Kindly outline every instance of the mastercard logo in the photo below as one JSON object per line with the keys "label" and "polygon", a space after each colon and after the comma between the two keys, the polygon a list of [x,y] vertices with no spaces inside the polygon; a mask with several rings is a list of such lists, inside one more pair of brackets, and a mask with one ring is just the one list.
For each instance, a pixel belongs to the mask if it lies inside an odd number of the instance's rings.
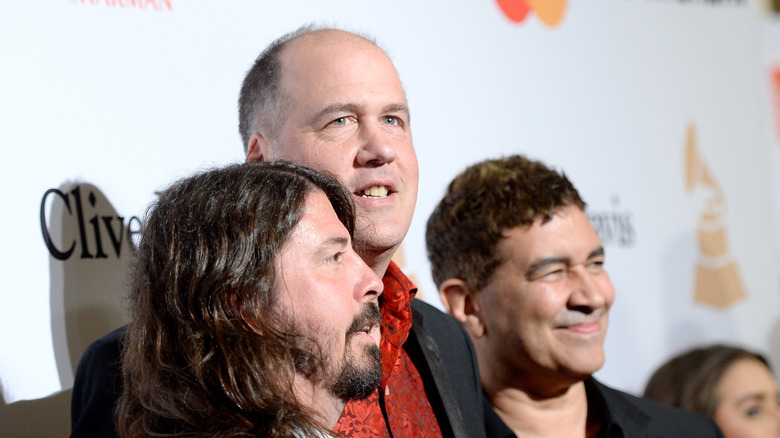
{"label": "mastercard logo", "polygon": [[558,25],[562,19],[566,8],[567,0],[496,0],[504,15],[513,22],[520,23],[532,12],[536,14],[541,21],[548,26],[553,27]]}

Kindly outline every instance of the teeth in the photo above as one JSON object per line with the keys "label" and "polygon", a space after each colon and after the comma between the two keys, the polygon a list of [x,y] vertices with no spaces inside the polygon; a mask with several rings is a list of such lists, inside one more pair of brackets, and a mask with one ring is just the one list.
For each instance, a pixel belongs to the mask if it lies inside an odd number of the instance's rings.
{"label": "teeth", "polygon": [[388,190],[386,186],[379,186],[373,185],[375,186],[368,187],[363,190],[363,195],[367,197],[382,198],[387,196]]}

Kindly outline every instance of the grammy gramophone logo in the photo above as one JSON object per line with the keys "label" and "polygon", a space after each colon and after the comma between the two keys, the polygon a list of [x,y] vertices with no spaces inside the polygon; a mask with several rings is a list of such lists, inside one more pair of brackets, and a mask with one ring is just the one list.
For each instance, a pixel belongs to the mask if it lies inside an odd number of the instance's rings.
{"label": "grammy gramophone logo", "polygon": [[699,256],[696,266],[695,291],[695,302],[721,308],[727,307],[743,299],[746,296],[736,263],[730,252],[728,244],[728,234],[724,220],[726,212],[725,198],[722,191],[698,150],[695,126],[691,123],[687,133],[685,169],[687,191],[692,192],[699,190],[704,190],[705,202],[701,211],[697,233],[699,242]]}

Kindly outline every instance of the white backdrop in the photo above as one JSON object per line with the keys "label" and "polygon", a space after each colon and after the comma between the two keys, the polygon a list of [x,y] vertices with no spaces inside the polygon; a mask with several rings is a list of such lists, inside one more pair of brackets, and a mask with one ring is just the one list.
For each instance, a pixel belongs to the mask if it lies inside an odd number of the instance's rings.
{"label": "white backdrop", "polygon": [[[155,189],[198,168],[243,160],[235,107],[242,78],[259,52],[275,37],[311,21],[372,33],[393,58],[406,88],[421,171],[420,192],[415,219],[403,247],[405,270],[419,282],[423,299],[440,306],[424,251],[424,223],[451,178],[471,162],[504,154],[524,153],[565,170],[585,198],[607,249],[607,267],[617,291],[607,342],[607,364],[598,374],[605,383],[639,393],[651,371],[667,356],[693,345],[717,341],[737,342],[766,352],[780,365],[780,229],[780,83],[773,83],[773,71],[780,69],[780,18],[758,0],[629,0],[559,1],[564,13],[556,25],[545,24],[550,11],[534,9],[535,0],[515,0],[532,6],[522,21],[512,22],[495,1],[402,0],[391,3],[332,1],[45,0],[34,2],[7,2],[0,17],[0,140],[5,156],[0,174],[4,189],[0,302],[0,436],[40,436],[41,429],[64,436],[74,366],[86,344],[122,323],[121,297],[129,229],[134,232]],[[745,297],[722,308],[694,301],[697,266],[706,266],[706,278],[740,285]],[[48,251],[42,228],[50,234],[56,251],[74,250],[68,259],[58,260]],[[689,129],[696,131],[694,165],[686,166]],[[708,223],[701,220],[716,197],[720,207]],[[699,239],[713,222],[718,235]],[[716,292],[733,296],[735,288]]]}

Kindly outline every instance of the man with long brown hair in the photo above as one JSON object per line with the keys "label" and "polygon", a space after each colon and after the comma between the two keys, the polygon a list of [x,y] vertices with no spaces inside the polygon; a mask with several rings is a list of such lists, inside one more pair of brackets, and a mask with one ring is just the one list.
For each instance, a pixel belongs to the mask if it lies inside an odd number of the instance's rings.
{"label": "man with long brown hair", "polygon": [[[382,378],[379,389],[366,398],[348,402],[333,431],[341,435],[361,437],[460,437],[479,438],[485,436],[482,395],[474,350],[467,335],[455,320],[414,297],[418,289],[392,260],[411,224],[417,196],[418,166],[412,139],[410,112],[400,79],[390,58],[369,38],[337,29],[304,27],[272,42],[259,56],[244,79],[239,99],[239,128],[244,144],[245,160],[251,162],[286,160],[337,175],[351,194],[356,207],[355,247],[361,257],[383,281],[381,338]],[[112,436],[112,397],[121,391],[121,383],[112,367],[119,345],[121,329],[94,343],[82,357],[74,386],[72,409],[73,436]]]}
{"label": "man with long brown hair", "polygon": [[323,435],[333,428],[347,400],[367,397],[378,387],[381,377],[378,298],[383,288],[379,278],[352,249],[354,217],[350,196],[337,182],[317,172],[286,162],[240,164],[208,171],[178,181],[160,194],[149,211],[132,270],[131,316],[122,357],[125,390],[119,402],[118,427],[123,437],[156,436],[168,433],[190,436],[300,436]]}

